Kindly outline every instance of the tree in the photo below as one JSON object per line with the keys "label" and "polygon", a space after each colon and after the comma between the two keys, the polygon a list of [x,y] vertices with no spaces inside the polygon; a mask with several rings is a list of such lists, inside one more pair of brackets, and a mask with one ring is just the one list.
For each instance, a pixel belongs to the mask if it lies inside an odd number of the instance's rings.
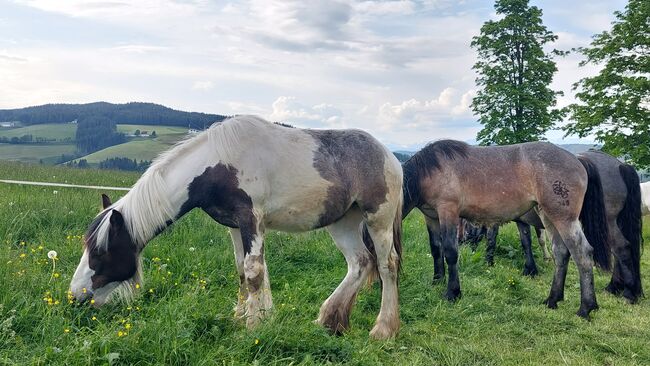
{"label": "tree", "polygon": [[155,129],[154,132],[153,130],[150,136],[152,138],[156,138],[157,136]]}
{"label": "tree", "polygon": [[135,136],[140,136],[141,132],[139,129],[136,129],[134,133]]}
{"label": "tree", "polygon": [[497,0],[495,4],[496,12],[502,19],[487,21],[481,28],[480,35],[473,38],[471,45],[478,53],[478,59],[473,68],[479,75],[476,82],[479,89],[472,102],[472,110],[478,116],[483,128],[476,137],[482,145],[497,144],[510,144],[544,139],[544,135],[563,115],[562,110],[551,108],[556,105],[556,98],[562,92],[550,90],[549,86],[557,69],[552,56],[565,54],[557,49],[545,54],[544,46],[555,41],[557,37],[542,24],[542,10],[534,6],[529,6],[529,0]]}
{"label": "tree", "polygon": [[568,110],[572,121],[565,128],[567,134],[576,134],[581,137],[593,134],[598,142],[603,143],[603,149],[615,156],[624,156],[641,168],[650,168],[650,3],[646,0],[629,0],[624,12],[615,12],[615,19],[612,29],[594,36],[590,46],[578,50],[587,58],[579,64],[583,66],[590,64],[604,66],[596,76],[583,78],[574,85],[578,102],[569,106]]}

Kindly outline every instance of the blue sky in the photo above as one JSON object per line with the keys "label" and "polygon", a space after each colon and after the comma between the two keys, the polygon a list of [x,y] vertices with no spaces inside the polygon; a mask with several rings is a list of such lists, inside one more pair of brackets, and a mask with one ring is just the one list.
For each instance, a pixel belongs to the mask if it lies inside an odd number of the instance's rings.
{"label": "blue sky", "polygon": [[[484,21],[494,18],[493,2],[488,0],[310,1],[266,1],[148,0],[132,1],[0,0],[0,108],[12,108],[53,102],[78,103],[102,100],[113,102],[144,101],[159,103],[178,109],[225,114],[255,114],[305,127],[365,129],[393,148],[414,149],[431,140],[450,138],[472,141],[480,127],[468,106],[475,91],[473,65],[476,55],[468,45]],[[609,28],[615,10],[622,10],[627,2],[620,0],[537,0],[530,3],[543,9],[545,24],[560,37],[554,47],[561,49],[587,45],[591,36]],[[559,60],[553,87],[566,93],[558,102],[562,106],[573,101],[571,85],[582,77],[595,73],[594,67],[578,68],[579,55],[571,55]],[[557,131],[547,134],[553,142],[578,142],[575,138],[562,139],[563,134]]]}

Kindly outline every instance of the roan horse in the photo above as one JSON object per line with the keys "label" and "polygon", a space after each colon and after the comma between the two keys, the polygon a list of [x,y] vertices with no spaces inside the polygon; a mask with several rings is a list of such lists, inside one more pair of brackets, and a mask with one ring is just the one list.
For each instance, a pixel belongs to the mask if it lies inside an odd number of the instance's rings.
{"label": "roan horse", "polygon": [[[550,143],[536,142],[505,146],[475,147],[459,141],[443,140],[429,144],[404,163],[404,201],[403,218],[416,206],[423,212],[430,235],[435,269],[434,280],[444,278],[444,262],[447,261],[449,277],[446,294],[447,299],[454,300],[461,296],[457,265],[458,258],[457,229],[460,216],[477,223],[491,224],[512,221],[535,207],[541,211],[545,226],[552,237],[556,269],[549,296],[545,301],[549,308],[555,308],[564,297],[564,286],[569,258],[573,257],[579,270],[581,289],[581,304],[577,314],[587,319],[590,312],[598,307],[594,291],[593,268],[594,261],[602,268],[608,269],[610,265],[603,200],[598,177],[594,169],[585,169],[574,155]],[[584,227],[584,233],[579,220],[581,216]]]}
{"label": "roan horse", "polygon": [[264,257],[264,234],[266,230],[305,231],[326,227],[347,261],[348,274],[321,307],[317,322],[337,333],[348,328],[351,308],[362,285],[378,270],[382,285],[381,309],[370,335],[379,339],[393,337],[400,328],[397,285],[401,246],[402,169],[392,153],[367,133],[357,130],[310,130],[286,127],[270,123],[256,117],[241,116],[229,119],[186,141],[159,156],[128,193],[113,204],[105,198],[105,208],[94,220],[86,233],[84,252],[71,283],[71,291],[78,301],[93,298],[96,307],[110,300],[113,294],[130,294],[140,279],[140,257],[145,244],[172,223],[194,208],[200,208],[216,221],[230,228],[240,285],[235,315],[245,319],[248,327],[254,327],[272,307],[269,277]]}
{"label": "roan horse", "polygon": [[[594,166],[600,178],[605,206],[609,246],[614,259],[614,269],[611,280],[606,289],[610,293],[623,296],[631,303],[635,303],[643,294],[640,270],[641,248],[642,243],[641,194],[638,174],[634,168],[603,152],[593,150],[578,154],[578,158],[585,167]],[[536,268],[534,261],[530,239],[530,225],[539,230],[544,228],[542,221],[535,211],[531,210],[524,217],[517,220],[521,234],[522,223],[528,227],[528,239],[521,235],[521,242],[527,257],[527,267],[532,262],[532,268]],[[495,239],[488,238],[487,258],[493,257]]]}

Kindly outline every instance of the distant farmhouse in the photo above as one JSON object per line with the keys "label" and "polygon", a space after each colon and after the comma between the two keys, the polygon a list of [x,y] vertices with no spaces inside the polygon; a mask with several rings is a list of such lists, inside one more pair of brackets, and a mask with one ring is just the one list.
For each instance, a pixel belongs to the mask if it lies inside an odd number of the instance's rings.
{"label": "distant farmhouse", "polygon": [[9,128],[16,127],[18,122],[12,121],[8,121],[4,122],[0,122],[0,127],[5,128]]}
{"label": "distant farmhouse", "polygon": [[188,130],[188,134],[197,134],[201,132],[201,130],[190,128]]}

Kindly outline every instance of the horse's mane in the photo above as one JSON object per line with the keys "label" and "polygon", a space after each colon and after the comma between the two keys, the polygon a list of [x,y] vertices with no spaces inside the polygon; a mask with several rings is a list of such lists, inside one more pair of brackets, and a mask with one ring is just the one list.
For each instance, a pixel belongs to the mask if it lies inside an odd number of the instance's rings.
{"label": "horse's mane", "polygon": [[110,216],[109,212],[114,209],[120,211],[124,217],[127,230],[136,244],[141,248],[174,218],[177,210],[169,200],[169,190],[164,178],[166,171],[177,157],[182,156],[203,142],[210,144],[215,162],[219,160],[230,161],[238,151],[239,142],[254,125],[273,125],[260,118],[252,116],[237,116],[215,124],[198,135],[189,137],[179,142],[170,149],[157,156],[149,167],[126,195],[99,214],[91,225],[86,235],[86,243],[93,247],[105,249],[108,244],[108,235]]}
{"label": "horse's mane", "polygon": [[403,164],[404,178],[404,202],[411,202],[419,200],[419,183],[422,178],[428,176],[432,171],[441,169],[441,161],[448,160],[454,160],[467,157],[468,149],[471,146],[464,142],[455,140],[440,140],[428,144],[423,148],[412,156]]}

